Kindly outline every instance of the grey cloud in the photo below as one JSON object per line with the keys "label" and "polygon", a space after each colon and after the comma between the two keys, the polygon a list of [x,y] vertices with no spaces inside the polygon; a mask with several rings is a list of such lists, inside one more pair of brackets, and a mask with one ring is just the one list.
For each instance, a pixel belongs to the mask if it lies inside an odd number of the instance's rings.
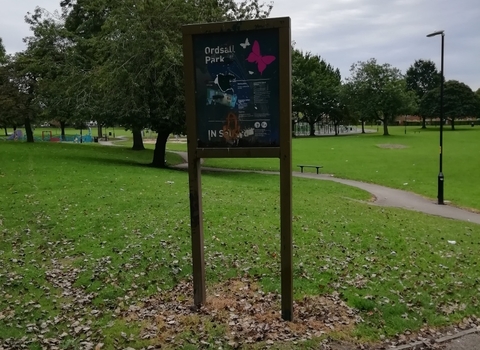
{"label": "grey cloud", "polygon": [[326,0],[319,3],[313,0],[275,0],[272,16],[290,16],[292,20],[292,38],[297,42],[296,47],[320,55],[333,65],[340,68],[343,77],[348,76],[351,63],[375,57],[381,63],[387,62],[405,71],[417,59],[432,59],[440,69],[440,38],[426,38],[426,34],[439,29],[444,29],[446,33],[445,42],[445,73],[447,79],[455,79],[465,82],[474,89],[480,88],[480,7],[477,0],[458,0],[454,2],[449,0],[400,0],[392,1],[370,0],[352,0],[348,1]]}
{"label": "grey cloud", "polygon": [[[292,20],[292,39],[296,41],[296,47],[322,56],[331,64],[340,69],[343,77],[348,77],[351,63],[375,57],[381,63],[387,62],[404,71],[417,59],[432,59],[440,68],[440,38],[425,38],[427,33],[440,29],[445,29],[445,78],[463,81],[474,89],[480,89],[480,6],[477,0],[293,0],[274,0],[273,17],[290,16]],[[30,35],[28,27],[24,22],[24,16],[29,11],[33,11],[37,5],[52,12],[59,8],[59,0],[26,0],[18,1],[8,0],[9,5],[3,8],[0,14],[0,34],[9,53],[25,49],[21,38]]]}
{"label": "grey cloud", "polygon": [[4,44],[8,53],[12,53],[24,50],[25,46],[23,42],[23,38],[31,35],[28,24],[25,23],[24,19],[28,12],[33,12],[37,6],[53,10],[58,9],[59,7],[60,0],[23,0],[19,1],[7,0],[2,5],[2,9],[0,12],[0,37],[2,37]]}

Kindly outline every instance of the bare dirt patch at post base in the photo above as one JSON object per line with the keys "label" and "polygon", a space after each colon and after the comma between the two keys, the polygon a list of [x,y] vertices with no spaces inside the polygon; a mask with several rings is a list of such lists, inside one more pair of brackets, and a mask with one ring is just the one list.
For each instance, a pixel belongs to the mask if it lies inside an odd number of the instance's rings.
{"label": "bare dirt patch at post base", "polygon": [[122,315],[126,320],[142,321],[145,326],[142,332],[142,338],[177,347],[189,343],[200,346],[212,340],[212,327],[222,334],[215,338],[216,345],[228,345],[235,348],[250,344],[261,342],[269,346],[281,341],[298,342],[322,336],[330,332],[350,331],[357,323],[362,322],[357,310],[350,308],[342,301],[337,293],[328,295],[307,297],[294,303],[294,322],[288,322],[281,319],[280,293],[264,293],[253,279],[239,278],[226,281],[209,288],[206,305],[197,310],[193,306],[193,286],[191,282],[182,282],[172,289],[142,300],[142,305],[128,308]]}
{"label": "bare dirt patch at post base", "polygon": [[408,148],[408,146],[400,144],[377,144],[376,146],[380,148],[389,149],[403,149]]}

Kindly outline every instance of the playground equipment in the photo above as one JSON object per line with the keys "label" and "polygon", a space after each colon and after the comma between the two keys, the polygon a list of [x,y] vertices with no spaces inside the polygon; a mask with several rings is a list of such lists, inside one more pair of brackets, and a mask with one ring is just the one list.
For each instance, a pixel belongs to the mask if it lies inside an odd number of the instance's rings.
{"label": "playground equipment", "polygon": [[[63,137],[57,134],[53,135],[52,131],[48,130],[42,130],[41,135],[35,136],[35,134],[33,138],[35,142],[42,142],[40,141],[49,142],[66,142],[83,143],[87,143],[94,142],[94,139],[90,132],[86,135],[82,135],[82,133],[73,135],[67,135]],[[26,136],[21,129],[17,129],[5,139],[7,140],[17,140],[24,141],[26,140]]]}
{"label": "playground equipment", "polygon": [[45,141],[51,141],[52,139],[52,131],[42,131],[42,140]]}
{"label": "playground equipment", "polygon": [[9,140],[16,140],[21,139],[23,138],[23,134],[22,130],[18,130],[20,129],[16,130],[15,130],[13,134],[12,134],[6,139]]}
{"label": "playground equipment", "polygon": [[[94,139],[91,134],[91,130],[89,127],[87,135],[83,135],[82,130],[80,130],[80,134],[71,135],[59,136],[52,137],[50,132],[50,137],[48,140],[48,134],[44,141],[59,142],[63,142],[84,143],[89,143],[94,141]],[[43,137],[43,131],[42,133],[42,139]]]}

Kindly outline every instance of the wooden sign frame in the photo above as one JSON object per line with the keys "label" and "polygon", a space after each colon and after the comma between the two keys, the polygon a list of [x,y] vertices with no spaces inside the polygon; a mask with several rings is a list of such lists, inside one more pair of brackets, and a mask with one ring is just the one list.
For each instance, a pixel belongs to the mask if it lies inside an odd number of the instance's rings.
{"label": "wooden sign frame", "polygon": [[[282,319],[291,321],[293,317],[292,232],[292,205],[291,120],[291,22],[289,17],[205,24],[188,25],[183,27],[183,43],[188,155],[189,185],[194,295],[194,304],[199,307],[206,302],[204,246],[200,158],[280,158],[280,215],[281,237],[280,247],[281,253],[281,303]],[[270,37],[276,51],[274,61],[276,66],[275,85],[271,84],[270,89],[278,94],[267,107],[273,109],[271,124],[279,126],[266,131],[257,139],[264,143],[252,146],[246,142],[242,145],[243,140],[237,140],[238,144],[223,146],[218,142],[212,146],[201,140],[204,135],[199,135],[198,131],[204,127],[207,120],[202,112],[203,105],[198,102],[199,93],[198,84],[198,49],[199,43],[212,42],[212,48],[205,46],[205,53],[212,53],[212,57],[206,58],[204,64],[231,59],[237,59],[238,64],[246,64],[244,55],[240,61],[235,51],[228,46],[218,46],[219,38],[238,38],[240,34],[246,37]],[[248,62],[254,63],[252,70],[258,69],[257,76],[261,76],[272,59],[265,59],[266,63],[259,63],[258,59],[248,57]],[[237,47],[239,52],[248,45],[252,53],[258,52],[259,42],[246,42]],[[230,56],[221,58],[221,53],[230,53]],[[255,73],[248,70],[249,75]]]}

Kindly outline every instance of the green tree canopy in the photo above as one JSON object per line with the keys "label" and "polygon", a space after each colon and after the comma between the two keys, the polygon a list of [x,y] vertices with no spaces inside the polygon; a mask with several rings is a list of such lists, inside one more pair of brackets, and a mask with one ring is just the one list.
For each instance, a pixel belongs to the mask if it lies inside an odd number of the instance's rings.
{"label": "green tree canopy", "polygon": [[[444,92],[443,107],[444,117],[450,121],[452,130],[455,130],[455,120],[459,118],[472,117],[478,116],[478,100],[475,94],[469,86],[461,82],[454,80],[450,80],[444,83]],[[430,117],[440,117],[440,87],[428,92],[421,101],[420,106],[422,113]]]}
{"label": "green tree canopy", "polygon": [[476,106],[476,111],[477,111],[475,116],[478,118],[480,118],[480,88],[478,89],[477,89],[475,93],[477,103],[476,101],[477,108]]}
{"label": "green tree canopy", "polygon": [[34,35],[24,38],[28,49],[24,52],[29,56],[28,70],[34,73],[37,81],[35,93],[39,102],[42,106],[42,112],[38,119],[48,121],[54,120],[60,123],[62,137],[64,137],[66,122],[75,122],[75,117],[80,118],[83,117],[75,112],[76,106],[72,97],[78,91],[70,91],[74,81],[72,74],[72,68],[74,64],[71,58],[74,48],[73,43],[64,27],[63,18],[54,16],[42,9],[37,7],[34,12],[25,17]]}
{"label": "green tree canopy", "polygon": [[24,105],[23,97],[25,96],[19,91],[18,87],[15,83],[14,78],[15,71],[13,63],[10,58],[6,57],[4,61],[0,66],[0,126],[5,129],[5,133],[7,136],[7,127],[16,127],[23,124],[22,117],[22,112]]}
{"label": "green tree canopy", "polygon": [[30,61],[30,57],[23,52],[7,58],[7,63],[0,66],[0,122],[3,127],[24,125],[28,142],[33,142],[33,136],[32,123],[36,118],[40,110],[39,100],[36,94],[37,77],[33,71],[29,69]]}
{"label": "green tree canopy", "polygon": [[306,122],[310,125],[310,135],[314,137],[314,124],[327,117],[335,107],[338,107],[338,94],[341,83],[341,76],[339,71],[325,61],[320,56],[294,49],[292,53],[292,104],[293,114],[302,115],[302,120]]}
{"label": "green tree canopy", "polygon": [[272,6],[264,6],[257,0],[249,0],[238,2],[231,0],[178,1],[164,0],[126,0],[121,2],[110,0],[66,0],[61,2],[66,14],[65,26],[75,38],[76,51],[84,71],[81,88],[85,93],[81,95],[84,101],[78,101],[83,105],[95,106],[99,115],[102,109],[109,118],[113,116],[118,123],[133,131],[134,141],[141,141],[140,129],[148,127],[158,132],[158,136],[152,165],[160,167],[164,166],[165,144],[170,133],[185,131],[185,119],[182,46],[181,25],[192,23],[267,17]]}
{"label": "green tree canopy", "polygon": [[476,112],[474,114],[475,117],[479,119],[480,119],[480,96],[476,95],[475,96],[476,101],[475,104],[476,107],[475,108]]}
{"label": "green tree canopy", "polygon": [[355,84],[355,83],[351,81],[346,81],[342,86],[340,93],[340,98],[343,104],[345,105],[349,112],[349,115],[353,120],[361,122],[362,129],[362,133],[365,133],[365,123],[368,121],[376,121],[376,117],[374,117],[374,113],[369,111],[370,104],[363,96],[364,92],[359,84]]}
{"label": "green tree canopy", "polygon": [[6,52],[5,48],[3,44],[2,38],[0,36],[0,64],[5,63],[6,59]]}
{"label": "green tree canopy", "polygon": [[[413,65],[409,67],[407,71],[405,76],[407,88],[409,90],[414,91],[419,102],[427,92],[436,88],[440,85],[441,78],[439,72],[438,72],[434,62],[429,60],[420,60],[415,61]],[[426,120],[427,116],[421,114],[419,110],[415,111],[422,117],[422,128],[426,128]]]}
{"label": "green tree canopy", "polygon": [[416,108],[416,95],[411,91],[407,91],[406,82],[400,70],[388,64],[379,65],[375,59],[371,59],[365,62],[358,62],[352,65],[350,72],[351,76],[347,79],[348,89],[352,95],[349,103],[355,111],[360,114],[369,116],[373,119],[382,121],[384,129],[384,135],[388,135],[388,124],[392,122],[396,116],[413,112]]}

